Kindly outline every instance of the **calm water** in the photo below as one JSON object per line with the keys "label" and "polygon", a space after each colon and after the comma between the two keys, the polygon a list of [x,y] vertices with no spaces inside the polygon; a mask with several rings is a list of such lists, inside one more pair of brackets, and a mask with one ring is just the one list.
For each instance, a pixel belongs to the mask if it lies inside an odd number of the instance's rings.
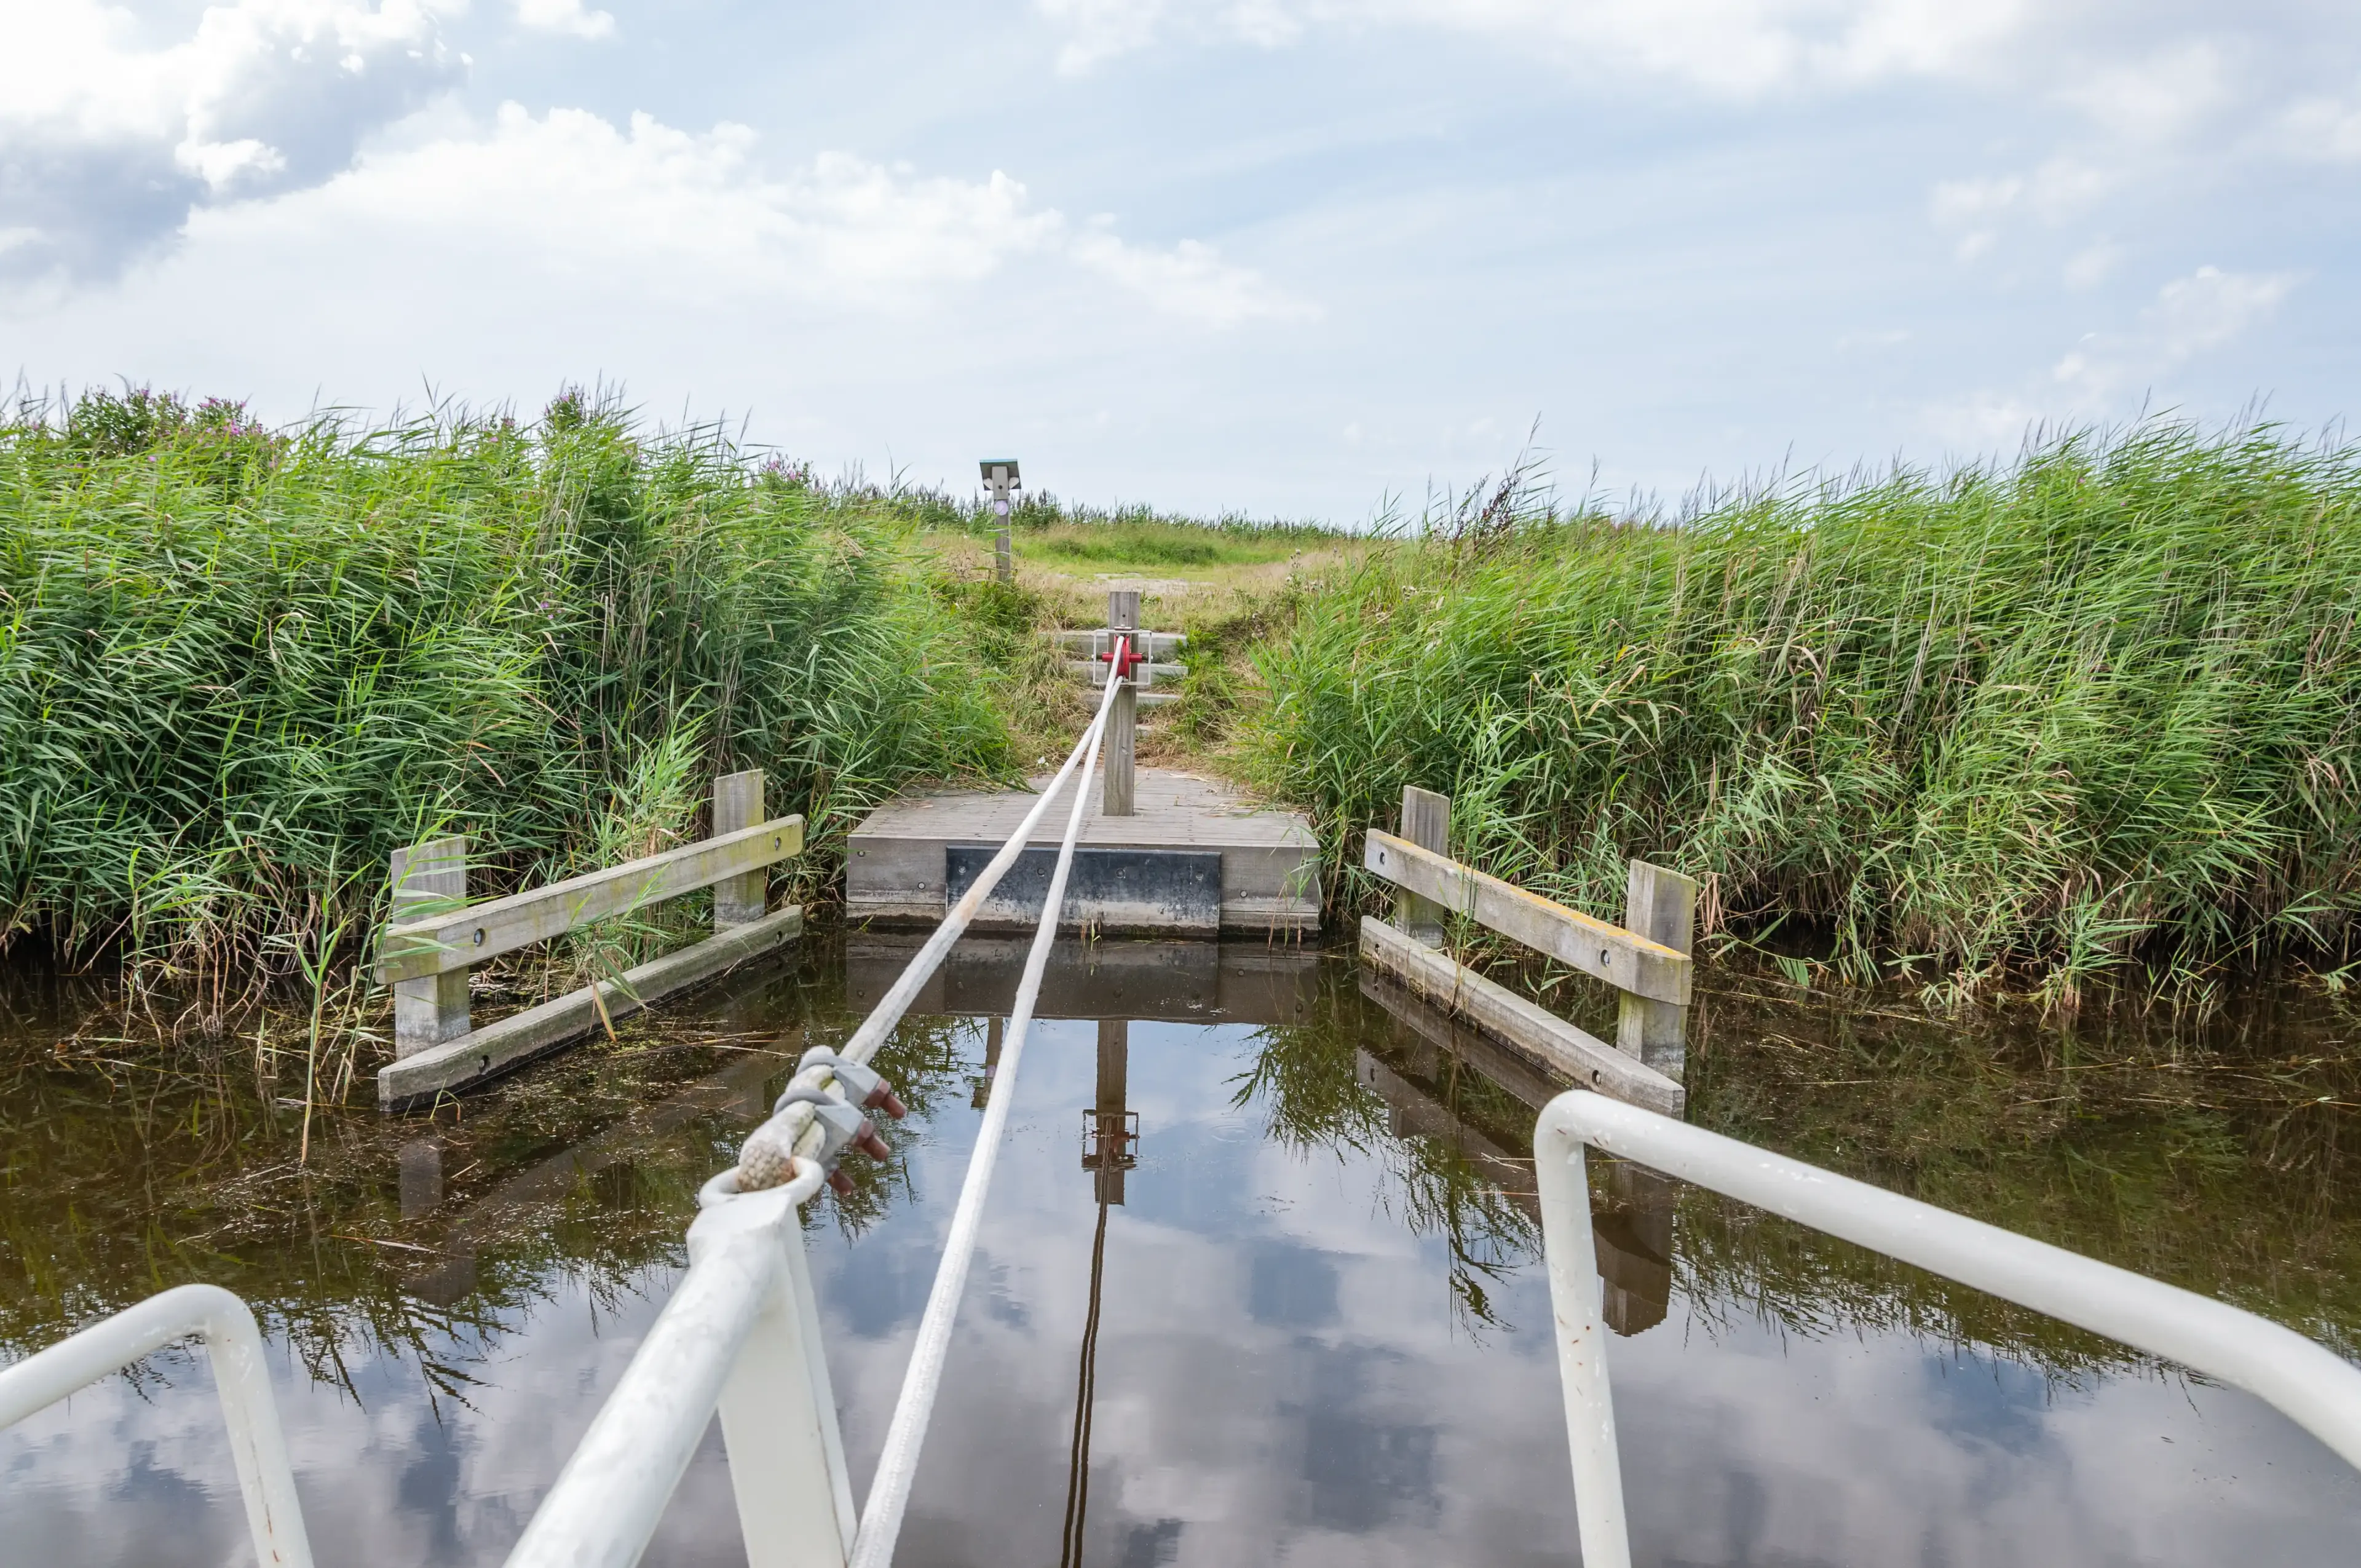
{"label": "calm water", "polygon": [[[1571,1563],[1575,1530],[1528,1157],[1538,1076],[1389,995],[1340,955],[1110,945],[1053,977],[1033,1043],[899,1561],[910,1564],[1056,1564],[1071,1512],[1093,1565]],[[326,1564],[498,1563],[672,1288],[696,1185],[730,1157],[803,1045],[841,1037],[907,948],[814,941],[795,970],[745,979],[695,1009],[554,1061],[433,1125],[355,1109],[315,1122],[309,1162],[293,1165],[301,1119],[236,1041],[170,1058],[101,1018],[58,1047],[71,993],[24,1001],[5,1079],[0,1344],[11,1357],[170,1282],[208,1277],[241,1291],[263,1312],[315,1551]],[[2349,1563],[2361,1487],[2323,1448],[2257,1403],[1627,1167],[1594,1173],[1636,1558],[1648,1564]],[[2361,1206],[2337,1149],[2354,1102],[2335,999],[2293,993],[2189,1019],[1934,1025],[1874,1002],[1831,1003],[1722,975],[1700,1010],[1696,1117],[2232,1298],[2350,1348],[2361,1325],[2352,1278]],[[915,1113],[851,1201],[815,1204],[808,1236],[856,1491],[873,1464],[971,1146],[1016,949],[971,946],[890,1047]],[[47,1563],[246,1562],[243,1523],[203,1359],[168,1354],[0,1437],[0,1561]],[[718,1433],[695,1461],[647,1562],[697,1565],[742,1561]]]}

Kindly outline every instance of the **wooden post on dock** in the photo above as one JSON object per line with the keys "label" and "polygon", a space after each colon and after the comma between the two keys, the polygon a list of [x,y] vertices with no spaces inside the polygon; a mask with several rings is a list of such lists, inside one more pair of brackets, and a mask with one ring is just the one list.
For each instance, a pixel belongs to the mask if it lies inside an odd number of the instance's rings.
{"label": "wooden post on dock", "polygon": [[[391,852],[390,876],[393,890],[389,925],[397,925],[456,909],[467,902],[466,839],[448,837]],[[392,987],[395,1000],[394,1042],[397,1059],[467,1034],[470,1025],[467,970],[464,967],[400,981]]]}
{"label": "wooden post on dock", "polygon": [[[1135,758],[1137,715],[1137,691],[1133,683],[1124,679],[1113,700],[1108,718],[1104,756],[1104,817],[1127,817],[1135,814]],[[1117,633],[1138,630],[1141,596],[1140,590],[1118,590],[1109,592],[1110,653]],[[1111,663],[1107,679],[1118,680],[1118,669]]]}
{"label": "wooden post on dock", "polygon": [[[1680,873],[1634,860],[1630,861],[1624,927],[1686,955],[1693,951],[1694,910],[1698,883]],[[1686,1005],[1655,1001],[1626,992],[1620,995],[1617,1043],[1619,1048],[1675,1081],[1682,1080],[1685,1058]]]}
{"label": "wooden post on dock", "polygon": [[[714,783],[711,835],[716,838],[752,828],[764,821],[764,772],[756,768],[716,778]],[[768,867],[762,867],[716,883],[713,887],[713,922],[717,933],[761,920],[766,912],[768,891]]]}
{"label": "wooden post on dock", "polygon": [[[1450,798],[1445,795],[1408,784],[1403,789],[1400,837],[1438,855],[1449,856]],[[1400,930],[1429,948],[1442,948],[1445,941],[1445,908],[1434,901],[1404,890],[1395,894],[1394,923]]]}

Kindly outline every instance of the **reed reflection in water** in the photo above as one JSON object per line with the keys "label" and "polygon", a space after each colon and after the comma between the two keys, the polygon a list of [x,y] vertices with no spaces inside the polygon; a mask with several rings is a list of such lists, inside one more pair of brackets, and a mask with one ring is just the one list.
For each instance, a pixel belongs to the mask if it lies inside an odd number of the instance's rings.
{"label": "reed reflection in water", "polygon": [[[1328,957],[1106,944],[1059,974],[1032,1049],[902,1552],[905,1563],[1565,1563],[1574,1530],[1527,1137],[1549,1080]],[[11,1343],[40,1343],[57,1321],[203,1272],[210,1255],[187,1238],[236,1212],[236,1266],[271,1323],[283,1406],[323,1562],[498,1563],[671,1288],[695,1183],[726,1159],[801,1046],[842,1037],[895,949],[887,943],[709,1000],[699,1029],[661,1021],[502,1089],[455,1126],[356,1119],[305,1184],[250,1183],[208,1206],[183,1196],[145,1212],[161,1240],[98,1245],[55,1199],[98,1179],[71,1158],[12,1174],[8,1241],[100,1262],[66,1299],[23,1272],[6,1285]],[[1594,1190],[1636,1547],[1644,1563],[2345,1561],[2361,1490],[2318,1446],[2263,1409],[1635,1169],[1602,1161]],[[867,1484],[969,1151],[998,1014],[1003,954],[972,945],[891,1047],[913,1114],[849,1203],[817,1207],[808,1234],[856,1486]],[[184,1358],[158,1357],[140,1382],[116,1381],[0,1440],[0,1530],[27,1562],[236,1561],[240,1528],[204,1375]],[[724,1454],[708,1437],[647,1561],[724,1564],[741,1560]],[[108,1158],[167,1157],[200,1090],[148,1103],[149,1144],[111,1134]],[[1760,1104],[1726,1047],[1699,1075],[1699,1104]],[[2345,1245],[2340,1208],[2314,1219],[2316,1251]]]}

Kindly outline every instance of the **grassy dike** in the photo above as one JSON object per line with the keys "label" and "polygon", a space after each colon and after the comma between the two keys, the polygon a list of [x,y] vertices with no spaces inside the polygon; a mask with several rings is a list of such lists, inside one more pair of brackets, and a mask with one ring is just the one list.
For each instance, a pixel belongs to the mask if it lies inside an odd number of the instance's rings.
{"label": "grassy dike", "polygon": [[2346,962],[2361,892],[2361,448],[2305,444],[2267,426],[2215,434],[2158,422],[2110,437],[2071,433],[2000,466],[1730,496],[1664,527],[1561,513],[1503,491],[1405,548],[1367,555],[1355,572],[1305,591],[1253,655],[1259,684],[1238,739],[1238,763],[1272,792],[1311,806],[1337,861],[1349,865],[1364,825],[1389,823],[1404,783],[1450,792],[1463,856],[1590,908],[1620,908],[1623,858],[1641,855],[1703,877],[1708,930],[1809,924],[1828,960],[1859,978],[1905,958],[1960,986],[2015,970],[2063,998],[2136,959],[2194,981],[2214,967],[2293,948]]}
{"label": "grassy dike", "polygon": [[892,510],[744,458],[714,432],[654,434],[571,394],[533,422],[452,417],[371,430],[330,421],[272,433],[222,402],[195,407],[143,393],[82,399],[64,420],[22,417],[0,434],[0,931],[85,955],[109,948],[239,992],[250,976],[317,965],[321,947],[354,946],[381,908],[388,851],[437,830],[467,833],[489,894],[694,836],[705,784],[719,770],[765,767],[773,808],[809,814],[820,875],[850,815],[913,778],[1001,773],[1010,748],[975,627],[946,610],[932,559]]}

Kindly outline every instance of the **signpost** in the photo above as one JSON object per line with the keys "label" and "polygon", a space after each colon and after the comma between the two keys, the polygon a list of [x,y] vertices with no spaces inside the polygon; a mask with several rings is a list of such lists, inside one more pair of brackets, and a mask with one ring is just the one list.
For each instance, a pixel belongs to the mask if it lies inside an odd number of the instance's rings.
{"label": "signpost", "polygon": [[1021,488],[1018,462],[1015,459],[983,459],[980,464],[982,477],[990,496],[993,508],[1000,521],[995,543],[995,576],[1000,583],[1006,584],[1013,582],[1013,544],[1010,518],[1012,505],[1011,493]]}

